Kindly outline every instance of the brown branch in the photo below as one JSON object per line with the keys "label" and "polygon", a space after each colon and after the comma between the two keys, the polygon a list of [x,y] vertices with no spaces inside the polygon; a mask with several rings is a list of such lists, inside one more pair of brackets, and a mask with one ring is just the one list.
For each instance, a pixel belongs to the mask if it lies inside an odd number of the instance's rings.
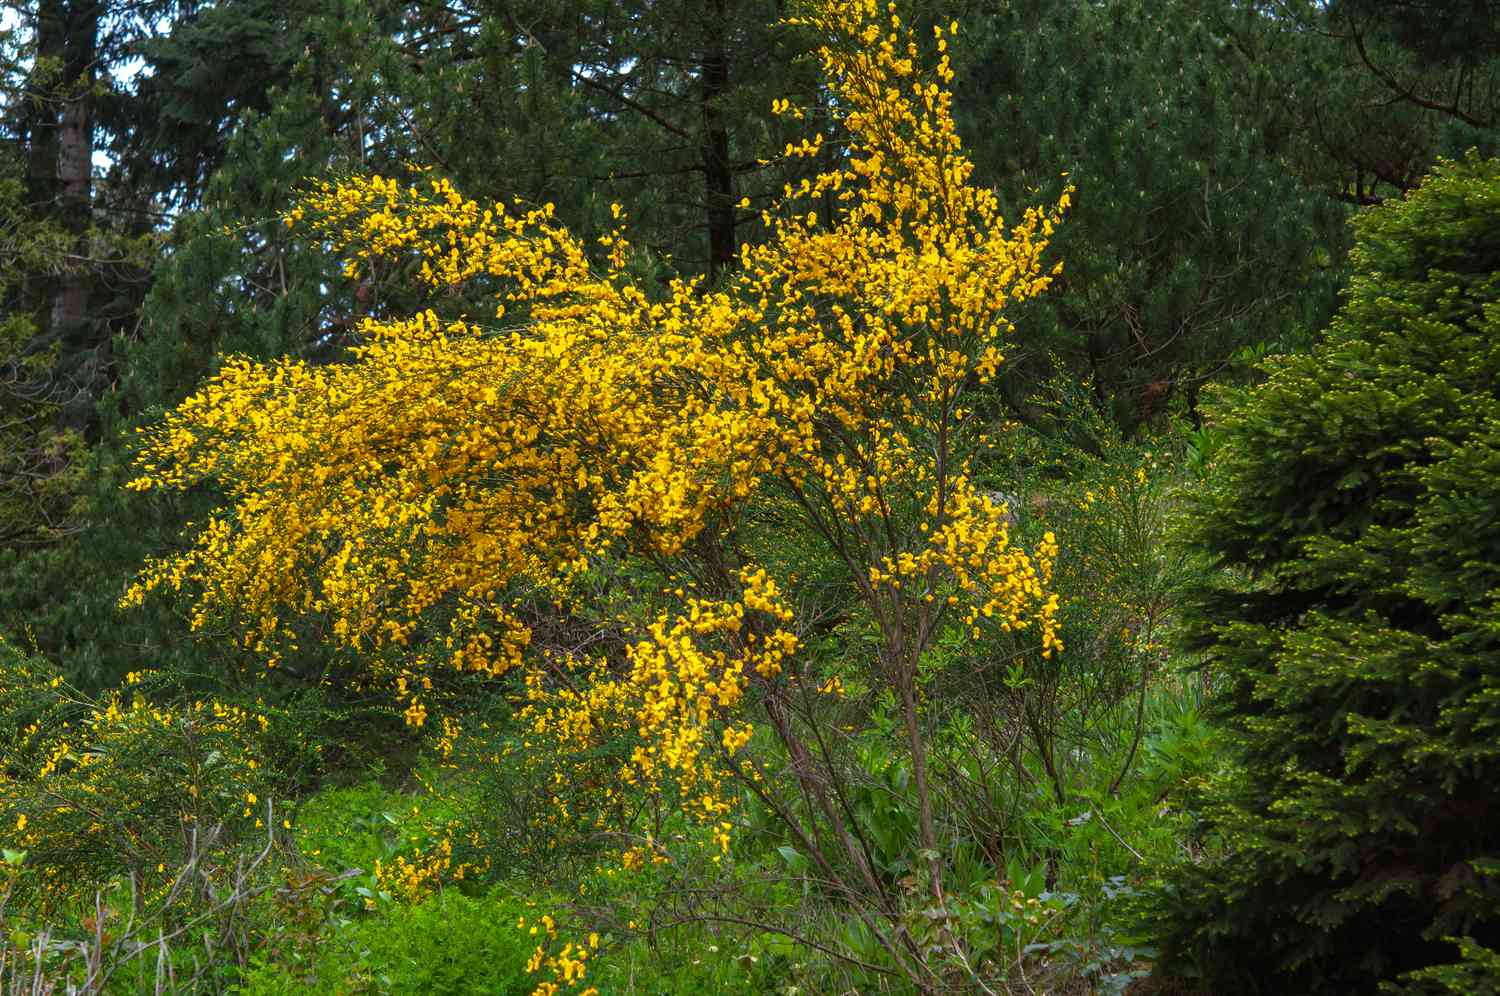
{"label": "brown branch", "polygon": [[575,69],[570,71],[573,79],[608,96],[652,121],[671,133],[685,139],[694,139],[691,133],[672,122],[655,111],[630,97],[614,90]]}
{"label": "brown branch", "polygon": [[898,976],[897,972],[860,960],[852,955],[818,943],[788,928],[744,918],[718,914],[701,913],[687,916],[675,921],[661,924],[662,928],[705,922],[718,922],[735,924],[787,937],[796,942],[840,960],[867,970],[888,976]]}
{"label": "brown branch", "polygon": [[1414,87],[1403,86],[1392,74],[1375,64],[1367,49],[1363,33],[1351,24],[1352,32],[1350,36],[1361,59],[1367,68],[1402,100],[1422,108],[1446,114],[1477,128],[1489,128],[1491,122],[1476,117],[1460,109],[1458,104],[1459,94],[1455,93],[1453,102],[1449,104],[1440,103],[1417,93]]}

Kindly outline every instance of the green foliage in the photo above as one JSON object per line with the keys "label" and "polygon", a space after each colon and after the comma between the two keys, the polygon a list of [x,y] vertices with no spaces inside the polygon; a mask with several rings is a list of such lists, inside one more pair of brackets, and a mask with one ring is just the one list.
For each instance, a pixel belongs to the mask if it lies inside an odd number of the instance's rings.
{"label": "green foliage", "polygon": [[1474,972],[1500,937],[1500,885],[1493,859],[1500,844],[1500,669],[1500,389],[1500,161],[1472,159],[1444,164],[1409,197],[1361,217],[1353,260],[1357,274],[1341,312],[1315,351],[1269,363],[1264,385],[1232,394],[1211,416],[1225,435],[1211,483],[1192,503],[1191,533],[1225,568],[1192,594],[1185,611],[1195,645],[1204,648],[1238,764],[1214,778],[1200,814],[1224,851],[1172,869],[1155,899],[1154,925],[1172,965],[1195,964],[1215,992],[1347,993],[1430,968],[1425,978],[1461,978],[1450,937],[1469,937]]}
{"label": "green foliage", "polygon": [[[1122,780],[1135,757],[1128,747],[1140,739],[1149,687],[1163,673],[1177,592],[1197,573],[1197,564],[1169,539],[1169,513],[1177,499],[1176,436],[1166,433],[1129,438],[1098,403],[1089,388],[1058,371],[1030,396],[1028,422],[1004,421],[993,427],[987,473],[998,488],[1015,496],[1017,528],[1024,535],[1049,530],[1066,539],[1052,581],[1061,599],[1064,648],[1050,663],[1005,682],[999,726],[1019,725],[1024,742],[1059,801],[1065,799],[1074,776],[1093,777],[1075,758],[1091,759],[1102,753],[1119,755]],[[1134,721],[1118,728],[1119,706],[1127,701],[1134,706]]]}
{"label": "green foliage", "polygon": [[[245,996],[276,996],[296,994],[388,994],[406,996],[431,993],[530,996],[546,973],[528,972],[528,963],[545,932],[531,933],[546,908],[539,901],[498,888],[474,897],[450,890],[419,904],[382,906],[379,916],[330,919],[314,946],[287,958],[288,951],[267,950],[259,956],[234,991]],[[582,982],[605,996],[687,996],[713,992],[770,992],[776,989],[776,976],[766,968],[782,962],[763,945],[747,944],[701,923],[664,930],[653,940],[629,930],[604,936]]]}
{"label": "green foliage", "polygon": [[601,996],[699,996],[704,993],[775,992],[795,988],[787,982],[787,962],[802,951],[768,934],[746,940],[743,934],[715,930],[709,925],[699,924],[676,928],[652,944],[648,937],[629,938],[603,952],[599,961],[590,967],[589,983],[598,987]]}
{"label": "green foliage", "polygon": [[1277,0],[1273,3],[1227,3],[1222,0],[1203,0],[1198,8],[1222,26],[1225,39],[1237,56],[1243,102],[1263,115],[1269,145],[1308,186],[1354,205],[1372,204],[1415,187],[1440,156],[1456,157],[1475,146],[1488,156],[1496,152],[1494,127],[1500,110],[1495,14],[1484,5],[1396,0]]}
{"label": "green foliage", "polygon": [[1456,996],[1493,996],[1500,991],[1500,952],[1480,944],[1471,937],[1446,939],[1458,948],[1459,960],[1408,973],[1402,985],[1383,984],[1381,991],[1386,993],[1397,992],[1414,996],[1430,994],[1452,994]]}
{"label": "green foliage", "polygon": [[318,35],[317,4],[300,4],[294,9],[273,0],[240,0],[233,2],[180,7],[169,21],[137,44],[133,54],[145,64],[135,78],[131,99],[114,101],[112,154],[117,181],[133,189],[150,190],[164,203],[186,210],[201,206],[210,178],[232,152],[236,127],[253,115],[265,115],[301,59],[312,62],[311,47],[323,48]]}
{"label": "green foliage", "polygon": [[[1479,66],[1500,55],[1500,13],[1485,4],[1454,4],[1405,0],[1337,0],[1327,6],[1349,28],[1385,35],[1404,46],[1422,63]],[[1483,91],[1466,95],[1469,101],[1483,101]]]}
{"label": "green foliage", "polygon": [[297,808],[296,828],[299,850],[309,860],[337,872],[353,869],[371,870],[377,861],[388,861],[402,845],[401,829],[412,800],[373,781],[356,785],[323,789],[304,800]]}
{"label": "green foliage", "polygon": [[67,395],[54,382],[59,346],[38,342],[35,316],[27,312],[22,292],[40,274],[68,270],[68,235],[51,220],[36,218],[27,202],[22,161],[7,149],[0,149],[0,544],[0,548],[41,544],[53,541],[73,526],[73,506],[82,464],[83,438],[75,429],[59,422],[58,413]]}
{"label": "green foliage", "polygon": [[1036,375],[1047,375],[1046,351],[1062,354],[1076,376],[1092,376],[1096,393],[1128,431],[1165,413],[1174,398],[1192,407],[1204,382],[1233,370],[1236,351],[1259,343],[1292,344],[1301,326],[1323,321],[1333,308],[1344,244],[1343,208],[1297,180],[1266,134],[1263,103],[1244,93],[1246,69],[1224,21],[1229,4],[1187,0],[1072,3],[1059,0],[1019,0],[981,5],[961,18],[956,115],[981,177],[997,186],[1008,204],[1027,204],[1037,188],[1047,195],[1070,181],[1078,194],[1052,249],[1065,264],[1062,278],[1020,323],[1039,350],[1008,358],[1019,401]]}
{"label": "green foliage", "polygon": [[323,939],[310,962],[302,965],[287,965],[268,952],[236,991],[247,996],[373,993],[409,994],[432,993],[484,996],[529,996],[537,981],[526,969],[536,939],[515,926],[521,917],[536,918],[535,908],[499,892],[475,898],[449,891],[422,904],[389,908],[384,916],[348,922]]}

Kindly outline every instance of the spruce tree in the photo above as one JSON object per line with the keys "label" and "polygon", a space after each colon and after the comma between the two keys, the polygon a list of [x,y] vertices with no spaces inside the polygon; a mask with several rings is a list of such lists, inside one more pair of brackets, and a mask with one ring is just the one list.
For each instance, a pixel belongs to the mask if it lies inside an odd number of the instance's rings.
{"label": "spruce tree", "polygon": [[1500,943],[1500,514],[1500,160],[1445,162],[1414,192],[1358,218],[1352,287],[1324,339],[1313,351],[1273,362],[1262,385],[1234,394],[1212,410],[1226,447],[1211,487],[1193,503],[1190,535],[1225,568],[1190,598],[1185,615],[1220,693],[1222,723],[1238,759],[1207,786],[1200,811],[1217,856],[1172,869],[1154,900],[1165,965],[1197,967],[1213,993],[1246,993],[1495,992]]}

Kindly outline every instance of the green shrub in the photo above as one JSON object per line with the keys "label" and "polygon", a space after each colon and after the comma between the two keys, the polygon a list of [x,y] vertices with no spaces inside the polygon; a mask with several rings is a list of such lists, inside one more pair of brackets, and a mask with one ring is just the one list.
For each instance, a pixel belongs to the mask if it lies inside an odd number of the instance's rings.
{"label": "green shrub", "polygon": [[183,866],[204,870],[209,856],[237,855],[242,846],[267,847],[280,813],[272,803],[276,785],[259,748],[266,721],[262,714],[216,700],[151,699],[143,691],[148,683],[133,673],[124,688],[95,699],[68,684],[55,665],[0,642],[0,845],[27,855],[15,901],[45,914],[78,901],[92,902],[95,891],[128,879],[139,907],[179,896]]}
{"label": "green shrub", "polygon": [[1215,470],[1194,506],[1193,536],[1226,569],[1192,593],[1183,612],[1220,690],[1220,717],[1239,762],[1211,782],[1201,815],[1224,845],[1210,860],[1173,867],[1155,896],[1151,918],[1169,964],[1195,966],[1213,993],[1362,993],[1480,976],[1500,933],[1500,611],[1500,223],[1500,161],[1446,163],[1406,200],[1370,212],[1357,221],[1356,275],[1340,313],[1315,351],[1271,362],[1265,383],[1234,395],[1210,414],[1224,435]]}
{"label": "green shrub", "polygon": [[403,819],[409,812],[412,800],[371,781],[349,786],[326,788],[303,800],[298,806],[296,823],[298,847],[304,858],[335,873],[356,869],[370,871],[377,861],[389,861],[404,842],[402,833]]}
{"label": "green shrub", "polygon": [[350,994],[528,996],[559,977],[544,963],[528,971],[539,945],[554,956],[570,942],[590,949],[585,975],[559,987],[559,993],[574,996],[593,988],[602,996],[662,996],[775,991],[773,971],[783,960],[763,945],[749,944],[699,923],[662,930],[653,945],[643,934],[602,940],[596,950],[579,928],[575,937],[565,925],[552,937],[541,924],[547,906],[498,890],[472,897],[450,890],[419,904],[383,903],[374,916],[352,920],[333,920],[317,945],[300,951],[272,951],[262,955],[236,990],[242,996],[346,996]]}

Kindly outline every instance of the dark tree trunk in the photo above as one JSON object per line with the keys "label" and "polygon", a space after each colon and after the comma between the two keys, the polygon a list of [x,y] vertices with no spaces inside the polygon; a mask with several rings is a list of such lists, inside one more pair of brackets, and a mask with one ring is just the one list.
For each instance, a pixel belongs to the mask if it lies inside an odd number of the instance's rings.
{"label": "dark tree trunk", "polygon": [[703,125],[702,151],[709,247],[709,275],[711,279],[733,263],[735,252],[734,176],[731,166],[728,128],[719,101],[730,87],[730,70],[725,35],[730,0],[712,0],[706,6],[706,43],[701,63],[700,76]]}
{"label": "dark tree trunk", "polygon": [[[74,264],[88,257],[87,235],[92,213],[93,94],[102,3],[98,0],[45,0],[39,5],[36,27],[36,65],[29,88],[36,97],[27,120],[28,139],[27,186],[29,205],[35,216],[55,222],[74,238]],[[25,292],[26,305],[42,334],[51,337],[73,335],[88,318],[89,274],[83,265],[69,265],[57,273],[37,275],[29,280]]]}

